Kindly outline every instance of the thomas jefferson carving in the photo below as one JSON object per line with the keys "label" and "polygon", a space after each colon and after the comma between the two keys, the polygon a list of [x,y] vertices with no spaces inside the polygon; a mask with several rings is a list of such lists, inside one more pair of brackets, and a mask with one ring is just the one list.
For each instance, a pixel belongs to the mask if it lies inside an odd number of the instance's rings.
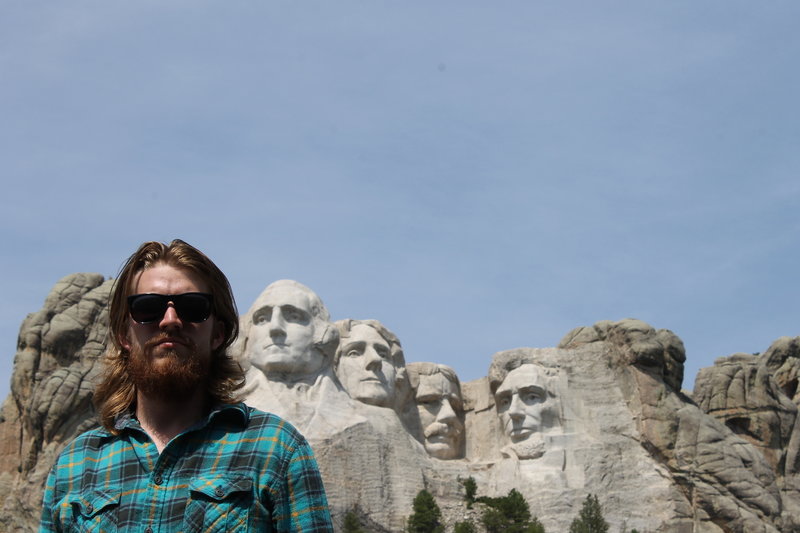
{"label": "thomas jefferson carving", "polygon": [[405,363],[402,348],[396,336],[376,320],[357,320],[347,319],[335,322],[341,338],[335,356],[335,368],[336,374],[345,389],[353,399],[371,405],[382,407],[395,407],[399,386],[405,379]]}

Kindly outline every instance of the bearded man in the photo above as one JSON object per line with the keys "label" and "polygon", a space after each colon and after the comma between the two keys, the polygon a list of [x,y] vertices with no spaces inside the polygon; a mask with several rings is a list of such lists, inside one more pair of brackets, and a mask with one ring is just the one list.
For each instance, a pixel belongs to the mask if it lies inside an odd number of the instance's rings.
{"label": "bearded man", "polygon": [[321,477],[311,449],[304,437],[282,419],[237,402],[236,396],[244,381],[243,369],[225,353],[238,334],[238,315],[228,279],[206,255],[181,240],[168,244],[145,242],[128,260],[120,272],[110,302],[109,347],[106,356],[106,372],[93,397],[102,427],[80,435],[60,454],[45,487],[41,531],[136,530],[145,532],[254,530],[284,532],[333,532]]}

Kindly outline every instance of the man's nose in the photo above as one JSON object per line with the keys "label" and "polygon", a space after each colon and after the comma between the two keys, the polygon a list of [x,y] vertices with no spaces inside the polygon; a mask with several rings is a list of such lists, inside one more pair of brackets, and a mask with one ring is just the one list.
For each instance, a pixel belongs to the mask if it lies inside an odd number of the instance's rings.
{"label": "man's nose", "polygon": [[164,315],[159,323],[159,327],[162,329],[173,329],[182,327],[182,323],[175,308],[173,303],[169,302],[164,314]]}

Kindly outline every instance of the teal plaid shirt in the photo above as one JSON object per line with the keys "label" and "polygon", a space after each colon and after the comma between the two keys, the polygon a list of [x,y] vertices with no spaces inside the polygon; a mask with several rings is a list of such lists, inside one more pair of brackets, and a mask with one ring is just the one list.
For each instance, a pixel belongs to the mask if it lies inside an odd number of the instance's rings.
{"label": "teal plaid shirt", "polygon": [[312,450],[303,436],[282,419],[241,404],[218,407],[198,424],[173,439],[159,455],[155,445],[134,418],[127,416],[118,419],[116,425],[121,435],[116,436],[101,428],[84,433],[73,441],[60,455],[49,476],[45,490],[40,531],[84,531],[165,533],[199,531],[248,531],[312,533],[333,531],[324,488]]}

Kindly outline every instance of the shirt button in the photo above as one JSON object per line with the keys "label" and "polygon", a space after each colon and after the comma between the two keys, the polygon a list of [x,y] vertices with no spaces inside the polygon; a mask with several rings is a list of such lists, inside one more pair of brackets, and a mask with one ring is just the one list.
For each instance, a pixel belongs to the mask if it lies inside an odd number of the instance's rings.
{"label": "shirt button", "polygon": [[154,479],[154,483],[157,485],[161,485],[163,481],[161,474],[157,474]]}
{"label": "shirt button", "polygon": [[88,504],[87,507],[87,509],[88,513],[92,513],[94,509],[92,504]]}
{"label": "shirt button", "polygon": [[217,497],[222,497],[224,493],[221,487],[216,487],[214,492]]}
{"label": "shirt button", "polygon": [[151,526],[147,526],[145,529],[145,533],[152,533],[153,531],[152,527]]}

